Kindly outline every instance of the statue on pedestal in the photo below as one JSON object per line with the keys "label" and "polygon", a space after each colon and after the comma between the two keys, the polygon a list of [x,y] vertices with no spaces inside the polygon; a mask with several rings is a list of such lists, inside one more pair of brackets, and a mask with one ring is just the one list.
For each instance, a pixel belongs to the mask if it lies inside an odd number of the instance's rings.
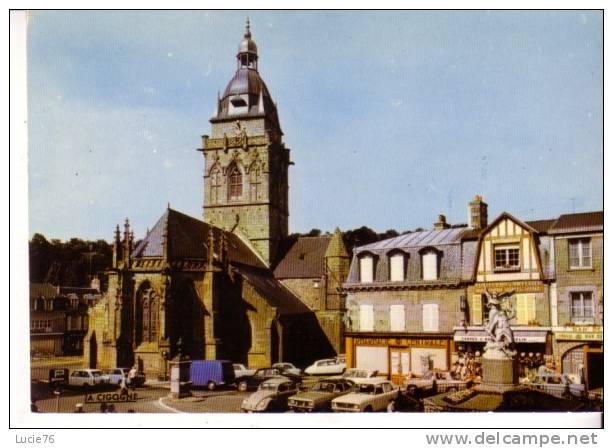
{"label": "statue on pedestal", "polygon": [[485,325],[485,330],[490,338],[486,345],[486,349],[496,349],[504,351],[507,355],[511,357],[515,355],[513,333],[509,321],[516,316],[514,308],[510,305],[506,308],[502,308],[502,302],[506,299],[508,299],[514,295],[514,291],[506,292],[501,294],[495,293],[490,293],[486,288],[485,292],[487,299],[487,304],[490,308],[488,321]]}

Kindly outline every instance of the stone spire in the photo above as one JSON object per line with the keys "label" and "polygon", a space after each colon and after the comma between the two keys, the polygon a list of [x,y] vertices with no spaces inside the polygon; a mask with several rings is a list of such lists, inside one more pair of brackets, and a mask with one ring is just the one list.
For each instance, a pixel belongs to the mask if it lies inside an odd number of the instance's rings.
{"label": "stone spire", "polygon": [[334,233],[331,238],[324,256],[326,258],[336,257],[345,258],[350,258],[342,238],[342,233],[337,226]]}

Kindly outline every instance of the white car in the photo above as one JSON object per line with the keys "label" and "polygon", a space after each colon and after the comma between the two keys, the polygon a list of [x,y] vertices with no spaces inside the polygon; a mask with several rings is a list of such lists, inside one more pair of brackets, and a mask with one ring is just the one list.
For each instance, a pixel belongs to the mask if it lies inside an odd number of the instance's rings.
{"label": "white car", "polygon": [[246,376],[252,376],[254,375],[256,370],[254,369],[249,369],[243,364],[238,363],[234,363],[233,366],[234,374],[236,379]]}
{"label": "white car", "polygon": [[336,412],[369,412],[386,410],[391,411],[394,409],[394,404],[399,394],[399,388],[388,380],[378,378],[362,379],[355,387],[355,391],[332,400],[332,410]]}
{"label": "white car", "polygon": [[109,384],[110,380],[109,376],[104,374],[101,370],[95,369],[79,369],[74,371],[70,374],[69,379],[68,385],[74,387],[81,387],[85,388],[89,387]]}
{"label": "white car", "polygon": [[304,372],[309,375],[338,375],[343,373],[346,368],[346,363],[334,358],[326,359],[319,360],[314,363],[310,366],[306,368]]}
{"label": "white car", "polygon": [[274,364],[270,367],[274,368],[278,368],[282,370],[283,372],[290,373],[296,375],[301,375],[302,372],[300,368],[295,367],[293,364],[285,362],[279,362]]}

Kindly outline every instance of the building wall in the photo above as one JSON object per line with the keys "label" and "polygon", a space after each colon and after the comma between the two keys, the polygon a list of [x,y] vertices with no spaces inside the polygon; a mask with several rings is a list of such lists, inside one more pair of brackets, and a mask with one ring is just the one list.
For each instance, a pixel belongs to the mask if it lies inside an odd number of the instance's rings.
{"label": "building wall", "polygon": [[423,304],[434,303],[439,305],[439,314],[438,318],[439,326],[439,333],[445,333],[449,334],[453,332],[453,327],[461,322],[463,314],[460,309],[460,296],[466,294],[466,290],[461,288],[453,289],[407,290],[393,291],[389,290],[348,292],[346,300],[347,312],[352,324],[351,331],[360,331],[359,325],[360,319],[359,313],[360,305],[374,305],[374,332],[390,332],[390,305],[405,305],[405,333],[423,333]]}
{"label": "building wall", "polygon": [[593,325],[602,325],[603,295],[603,234],[585,234],[591,238],[592,256],[592,267],[585,269],[574,269],[570,267],[569,258],[569,239],[575,238],[568,236],[555,238],[555,255],[556,279],[558,294],[558,324],[563,327],[571,322],[571,316],[570,293],[578,291],[592,291],[595,301]]}

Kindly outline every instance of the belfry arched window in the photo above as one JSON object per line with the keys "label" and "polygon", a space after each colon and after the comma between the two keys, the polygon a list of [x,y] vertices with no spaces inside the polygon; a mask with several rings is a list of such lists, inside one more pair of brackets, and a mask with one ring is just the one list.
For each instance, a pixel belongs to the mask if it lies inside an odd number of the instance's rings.
{"label": "belfry arched window", "polygon": [[147,284],[140,288],[137,294],[136,303],[135,329],[136,343],[139,344],[145,342],[155,342],[157,339],[158,317],[158,298],[154,289]]}
{"label": "belfry arched window", "polygon": [[236,164],[232,164],[228,171],[228,175],[229,197],[230,201],[237,201],[242,199],[243,189],[243,180],[242,173]]}
{"label": "belfry arched window", "polygon": [[222,174],[220,168],[216,165],[210,172],[210,204],[217,204],[221,203]]}
{"label": "belfry arched window", "polygon": [[258,192],[260,191],[261,177],[260,164],[255,163],[251,166],[249,175],[250,183],[250,201],[257,201],[258,197]]}

